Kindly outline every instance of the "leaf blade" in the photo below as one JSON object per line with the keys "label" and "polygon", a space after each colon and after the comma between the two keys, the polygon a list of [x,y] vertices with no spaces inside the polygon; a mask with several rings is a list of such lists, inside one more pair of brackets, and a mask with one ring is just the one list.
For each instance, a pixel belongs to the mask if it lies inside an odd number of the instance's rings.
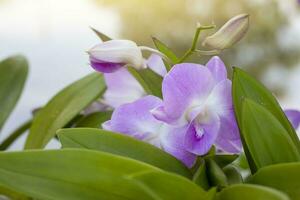
{"label": "leaf blade", "polygon": [[286,162],[291,162],[300,161],[300,156],[297,149],[292,141],[289,136],[286,130],[270,112],[262,106],[258,104],[253,101],[246,98],[244,101],[242,111],[242,129],[241,134],[242,134],[250,154],[254,161],[257,167],[260,168],[269,165]]}
{"label": "leaf blade", "polygon": [[57,132],[63,148],[84,148],[107,152],[110,153],[135,159],[152,165],[167,171],[179,174],[186,177],[191,177],[189,170],[179,161],[170,155],[157,148],[152,145],[143,142],[122,134],[114,133],[98,129],[84,128],[74,128],[72,129],[63,129]]}
{"label": "leaf blade", "polygon": [[22,56],[12,56],[0,62],[0,103],[1,107],[0,118],[0,130],[3,125],[16,105],[20,97],[24,87],[28,74],[28,63],[26,59]]}
{"label": "leaf blade", "polygon": [[273,165],[262,168],[255,174],[249,179],[249,183],[262,185],[278,189],[286,193],[290,196],[291,200],[300,200],[300,162],[297,162],[293,163],[286,163]]}
{"label": "leaf blade", "polygon": [[39,111],[34,118],[30,131],[25,144],[25,149],[39,148],[43,148],[55,134],[57,130],[63,127],[70,122],[73,118],[79,114],[79,112],[89,105],[93,101],[101,95],[105,91],[105,86],[103,78],[100,74],[93,73],[73,83],[62,90],[49,101],[44,108]]}
{"label": "leaf blade", "polygon": [[226,188],[221,191],[217,196],[217,200],[238,200],[242,199],[245,200],[254,200],[252,199],[259,200],[267,200],[265,199],[272,200],[289,200],[288,196],[281,192],[271,188],[261,186],[246,184],[238,184]]}

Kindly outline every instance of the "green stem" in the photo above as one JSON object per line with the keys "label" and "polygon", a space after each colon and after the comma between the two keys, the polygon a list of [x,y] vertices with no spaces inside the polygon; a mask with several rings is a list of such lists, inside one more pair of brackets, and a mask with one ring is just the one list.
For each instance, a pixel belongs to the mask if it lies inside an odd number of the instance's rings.
{"label": "green stem", "polygon": [[191,47],[183,56],[179,61],[179,63],[183,62],[185,60],[195,52],[196,50],[199,37],[202,30],[206,30],[215,28],[215,25],[211,25],[205,26],[198,25],[198,26],[195,33],[193,40],[192,46]]}
{"label": "green stem", "polygon": [[0,150],[5,150],[19,137],[28,129],[30,128],[32,121],[33,120],[30,120],[26,122],[10,134],[0,145]]}

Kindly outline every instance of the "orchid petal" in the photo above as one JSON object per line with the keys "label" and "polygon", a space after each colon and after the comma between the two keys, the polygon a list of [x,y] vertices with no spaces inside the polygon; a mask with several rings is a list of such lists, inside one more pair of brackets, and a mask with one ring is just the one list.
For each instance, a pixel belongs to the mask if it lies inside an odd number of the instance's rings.
{"label": "orchid petal", "polygon": [[186,150],[185,149],[184,143],[184,139],[187,127],[187,126],[182,127],[178,128],[174,128],[170,126],[168,126],[169,131],[168,129],[167,133],[162,136],[162,146],[164,150],[175,157],[179,160],[183,162],[185,165],[189,167],[189,168],[193,166],[196,160],[196,155],[191,153]]}
{"label": "orchid petal", "polygon": [[220,82],[220,81],[228,79],[227,78],[227,70],[224,63],[223,62],[218,56],[215,56],[211,58],[206,65],[206,66],[210,71],[214,78],[216,82]]}
{"label": "orchid petal", "polygon": [[162,89],[164,102],[163,106],[167,116],[171,116],[171,118],[179,119],[190,105],[195,101],[199,102],[204,101],[210,92],[214,85],[214,80],[209,70],[202,65],[187,63],[175,65],[172,69],[164,78],[162,85]]}
{"label": "orchid petal", "polygon": [[107,86],[107,90],[104,94],[104,99],[105,103],[115,108],[123,104],[132,102],[140,98],[145,95],[145,92],[142,87],[134,77],[124,68],[123,68],[113,73],[104,74],[105,81]]}
{"label": "orchid petal", "polygon": [[164,63],[161,57],[155,54],[153,54],[148,58],[147,62],[147,66],[162,77],[166,75],[167,73]]}
{"label": "orchid petal", "polygon": [[90,58],[91,64],[94,69],[101,72],[108,73],[113,72],[122,67],[126,65],[131,65],[136,68],[144,68],[144,61],[141,50],[133,41],[125,40],[110,40],[105,42],[104,42],[95,46],[88,51]]}
{"label": "orchid petal", "polygon": [[185,147],[188,151],[197,155],[203,155],[207,153],[210,149],[214,143],[218,135],[220,128],[220,120],[218,116],[216,115],[211,115],[209,121],[205,123],[199,123],[195,120],[190,124],[185,136]]}
{"label": "orchid petal", "polygon": [[154,145],[159,146],[160,144],[159,140],[156,140],[156,137],[159,133],[159,128],[161,127],[161,123],[153,117],[149,111],[155,107],[159,106],[161,104],[161,100],[159,98],[152,96],[146,96],[132,103],[124,104],[115,109],[113,113],[110,121],[105,123],[104,124],[103,128],[107,128],[109,130],[129,135],[138,139],[146,141]]}
{"label": "orchid petal", "polygon": [[298,128],[300,124],[300,111],[291,109],[288,109],[284,111],[289,120],[295,129],[299,129]]}
{"label": "orchid petal", "polygon": [[240,153],[242,148],[242,144],[240,138],[239,131],[234,114],[232,111],[232,114],[226,117],[220,117],[220,125],[221,125],[219,133],[215,143],[216,143],[217,148],[223,151],[223,152],[232,153]]}

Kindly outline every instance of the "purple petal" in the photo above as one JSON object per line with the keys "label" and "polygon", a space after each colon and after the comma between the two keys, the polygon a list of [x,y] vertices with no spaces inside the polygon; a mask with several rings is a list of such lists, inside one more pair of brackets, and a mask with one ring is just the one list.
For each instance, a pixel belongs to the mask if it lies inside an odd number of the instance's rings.
{"label": "purple petal", "polygon": [[220,81],[228,79],[227,78],[227,71],[225,65],[221,59],[217,56],[215,56],[211,58],[206,65],[207,68],[209,69],[213,76],[216,82],[220,82]]}
{"label": "purple petal", "polygon": [[188,151],[197,155],[203,155],[207,153],[210,149],[214,143],[218,135],[218,134],[220,127],[220,121],[218,117],[219,116],[214,115],[213,117],[212,115],[208,122],[204,123],[199,123],[195,120],[191,123],[189,127],[185,136],[185,146]]}
{"label": "purple petal", "polygon": [[208,98],[206,102],[206,106],[210,108],[210,110],[220,116],[226,117],[227,115],[231,115],[233,108],[232,96],[231,91],[231,86],[232,84],[230,80],[226,79],[218,83],[213,89]]}
{"label": "purple petal", "polygon": [[164,78],[162,85],[162,90],[164,102],[164,110],[167,116],[171,116],[171,118],[179,119],[183,114],[190,104],[194,101],[204,101],[210,92],[214,85],[214,80],[209,70],[201,65],[188,63],[184,63],[175,65],[172,69]]}
{"label": "purple petal", "polygon": [[149,111],[154,108],[160,105],[162,101],[158,98],[153,96],[146,96],[132,103],[122,105],[114,110],[112,117],[110,121],[105,123],[103,127],[112,131],[126,134],[134,137],[138,139],[146,141],[155,145],[160,145],[156,143],[155,137],[159,134],[159,129],[162,123],[154,118]]}
{"label": "purple petal", "polygon": [[286,115],[291,123],[293,125],[294,129],[298,129],[298,128],[300,124],[300,111],[291,109],[288,109],[284,111]]}
{"label": "purple petal", "polygon": [[167,72],[163,61],[161,57],[155,54],[153,54],[148,58],[147,63],[148,67],[158,74],[163,77],[164,76],[168,73]]}
{"label": "purple petal", "polygon": [[221,125],[219,133],[215,143],[216,143],[217,148],[223,151],[223,152],[232,153],[240,153],[242,148],[242,144],[240,139],[239,130],[237,126],[235,117],[233,112],[232,110],[232,114],[226,117],[221,117],[220,120],[220,125]]}
{"label": "purple petal", "polygon": [[115,108],[123,104],[132,102],[140,98],[145,95],[145,92],[142,87],[138,82],[125,68],[122,68],[117,71],[113,73],[110,73],[104,74],[105,81],[107,86],[107,90],[104,94],[104,99],[105,103]]}
{"label": "purple petal", "polygon": [[126,65],[123,63],[118,63],[106,62],[92,58],[90,55],[90,64],[93,68],[94,69],[99,72],[107,73],[111,73],[116,71]]}
{"label": "purple petal", "polygon": [[185,127],[177,128],[171,128],[169,129],[167,134],[164,134],[163,138],[162,139],[162,146],[164,150],[175,157],[179,160],[183,162],[184,164],[190,168],[193,166],[196,160],[196,155],[189,152],[185,150],[184,141],[185,134],[186,132],[187,126],[183,126]]}

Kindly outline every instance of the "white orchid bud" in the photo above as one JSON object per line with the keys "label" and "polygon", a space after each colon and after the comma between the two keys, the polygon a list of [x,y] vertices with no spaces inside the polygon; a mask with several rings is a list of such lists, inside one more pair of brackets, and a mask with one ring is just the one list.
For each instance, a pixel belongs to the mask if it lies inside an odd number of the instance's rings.
{"label": "white orchid bud", "polygon": [[247,14],[241,14],[232,18],[220,28],[217,32],[210,36],[206,38],[205,39],[202,44],[205,46],[215,49],[220,50],[222,50],[230,47],[239,41],[246,33],[248,29],[249,25],[249,15]]}
{"label": "white orchid bud", "polygon": [[128,40],[110,40],[105,42],[104,42],[95,46],[88,51],[90,58],[90,63],[93,68],[97,71],[106,73],[110,73],[115,71],[124,66],[129,65],[137,69],[144,68],[145,64],[144,59],[142,55],[141,49],[137,45],[137,44],[132,41]]}

